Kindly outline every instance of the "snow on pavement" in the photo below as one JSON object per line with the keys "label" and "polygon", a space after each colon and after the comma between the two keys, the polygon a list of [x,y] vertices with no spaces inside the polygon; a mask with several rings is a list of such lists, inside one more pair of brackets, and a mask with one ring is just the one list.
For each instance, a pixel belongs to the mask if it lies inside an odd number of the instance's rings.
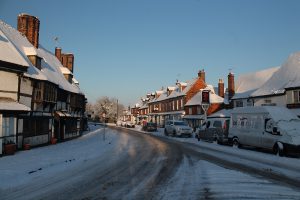
{"label": "snow on pavement", "polygon": [[203,160],[193,161],[185,157],[184,161],[172,179],[168,181],[160,192],[157,199],[168,199],[177,200],[182,199],[183,195],[187,199],[195,199],[195,197],[201,197],[205,199],[276,199],[280,200],[285,199],[299,199],[300,195],[300,192],[298,191],[275,184],[266,180],[254,177],[241,172],[223,168]]}
{"label": "snow on pavement", "polygon": [[51,145],[32,149],[28,151],[18,151],[14,156],[7,156],[0,158],[0,189],[6,189],[27,183],[32,181],[36,178],[42,176],[50,176],[53,174],[69,169],[94,158],[99,157],[112,151],[115,146],[111,144],[119,142],[120,136],[116,132],[111,130],[106,135],[105,142],[103,139],[103,134],[98,134],[104,130],[98,124],[97,126],[90,126],[91,130],[79,138],[54,145]]}

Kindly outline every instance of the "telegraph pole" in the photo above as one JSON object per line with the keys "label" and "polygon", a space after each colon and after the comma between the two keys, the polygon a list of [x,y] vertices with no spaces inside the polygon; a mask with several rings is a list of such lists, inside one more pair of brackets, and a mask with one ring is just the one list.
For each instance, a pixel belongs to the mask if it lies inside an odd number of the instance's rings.
{"label": "telegraph pole", "polygon": [[116,121],[117,121],[116,124],[118,121],[118,98],[117,101],[117,112]]}

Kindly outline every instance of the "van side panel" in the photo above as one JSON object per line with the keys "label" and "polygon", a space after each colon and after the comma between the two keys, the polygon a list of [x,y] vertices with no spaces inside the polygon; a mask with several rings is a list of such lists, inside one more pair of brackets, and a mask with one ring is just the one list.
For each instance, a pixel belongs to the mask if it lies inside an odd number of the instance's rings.
{"label": "van side panel", "polygon": [[239,141],[239,143],[244,145],[259,146],[260,144],[260,140],[263,130],[264,123],[264,118],[262,114],[258,114],[246,113],[245,114],[239,113],[233,113],[231,119],[231,124],[230,133],[231,137],[237,137]]}

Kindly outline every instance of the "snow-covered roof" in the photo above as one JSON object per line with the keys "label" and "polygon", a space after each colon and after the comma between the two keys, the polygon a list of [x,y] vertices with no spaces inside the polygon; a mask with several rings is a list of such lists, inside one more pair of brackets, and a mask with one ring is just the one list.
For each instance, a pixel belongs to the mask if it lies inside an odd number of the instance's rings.
{"label": "snow-covered roof", "polygon": [[29,67],[29,64],[27,60],[22,56],[17,48],[11,41],[10,37],[10,32],[11,32],[13,28],[6,24],[2,21],[0,19],[0,60],[11,63],[26,67]]}
{"label": "snow-covered roof", "polygon": [[285,91],[285,89],[296,87],[300,87],[300,52],[296,52],[296,53],[291,54],[283,65],[275,72],[274,73],[270,79],[257,90],[250,95],[252,96],[261,96],[279,94],[283,94]]}
{"label": "snow-covered roof", "polygon": [[78,80],[73,77],[72,80],[73,83],[77,85],[79,84],[79,81],[76,81]]}
{"label": "snow-covered roof", "polygon": [[28,111],[32,110],[28,107],[22,104],[17,102],[12,99],[8,98],[0,98],[0,110],[15,111]]}
{"label": "snow-covered roof", "polygon": [[[63,75],[63,71],[66,73],[70,73],[69,69],[65,68],[55,56],[55,55],[48,51],[40,45],[38,49],[37,49],[29,42],[25,36],[24,36],[18,31],[12,27],[0,20],[0,58],[7,56],[6,61],[10,59],[17,60],[13,63],[17,64],[21,64],[28,67],[27,72],[24,73],[24,76],[39,80],[46,80],[58,85],[63,89],[75,93],[82,93],[77,85],[73,85],[68,82]],[[40,70],[33,66],[31,62],[28,58],[29,55],[36,55],[42,59],[42,69]],[[10,48],[8,56],[5,51],[2,55],[2,50],[6,51],[5,47]],[[2,39],[6,45],[1,46],[2,44]]]}
{"label": "snow-covered roof", "polygon": [[75,85],[70,84],[65,78],[63,74],[61,72],[60,68],[63,67],[61,63],[56,57],[53,53],[50,52],[40,45],[39,46],[38,50],[37,48],[38,56],[42,58],[42,63],[42,70],[41,70],[47,77],[49,81],[56,84],[62,89],[75,93],[82,93],[79,88]]}
{"label": "snow-covered roof", "polygon": [[243,74],[245,75],[240,75],[237,81],[236,82],[235,94],[233,98],[231,99],[236,99],[247,98],[256,90],[261,87],[264,83],[270,79],[270,77],[281,67],[275,67],[271,68],[255,72],[251,73]]}
{"label": "snow-covered roof", "polygon": [[[215,95],[214,89],[212,85],[207,85],[207,87],[203,90],[210,90],[210,103],[224,103],[224,98],[221,97],[216,94]],[[198,93],[191,98],[185,105],[186,106],[201,105],[202,103],[202,93],[203,89],[200,89]]]}
{"label": "snow-covered roof", "polygon": [[[20,58],[24,61],[21,62],[25,62],[26,66],[28,66],[27,70],[28,71],[23,74],[27,77],[40,80],[47,80],[46,76],[39,70],[35,67],[33,66],[31,62],[28,58],[27,56],[30,55],[37,55],[37,53],[35,47],[29,42],[25,36],[24,36],[18,31],[12,27],[0,20],[0,33],[1,31],[5,35],[8,42],[12,44],[16,51],[14,54],[10,51],[10,56],[18,62],[19,57]],[[0,56],[2,55],[2,51],[6,52],[6,50],[4,46],[0,46]],[[5,53],[3,53],[4,57]]]}
{"label": "snow-covered roof", "polygon": [[72,72],[67,68],[63,66],[61,66],[60,69],[63,74],[72,74]]}

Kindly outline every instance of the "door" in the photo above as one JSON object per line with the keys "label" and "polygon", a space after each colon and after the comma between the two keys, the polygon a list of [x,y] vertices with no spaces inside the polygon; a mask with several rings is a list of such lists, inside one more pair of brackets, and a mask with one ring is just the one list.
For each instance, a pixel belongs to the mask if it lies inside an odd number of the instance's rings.
{"label": "door", "polygon": [[266,118],[265,121],[265,129],[262,134],[261,139],[261,146],[262,148],[271,149],[273,148],[273,146],[277,140],[278,140],[280,136],[276,133],[273,133],[273,128],[275,125],[274,120],[270,118]]}

